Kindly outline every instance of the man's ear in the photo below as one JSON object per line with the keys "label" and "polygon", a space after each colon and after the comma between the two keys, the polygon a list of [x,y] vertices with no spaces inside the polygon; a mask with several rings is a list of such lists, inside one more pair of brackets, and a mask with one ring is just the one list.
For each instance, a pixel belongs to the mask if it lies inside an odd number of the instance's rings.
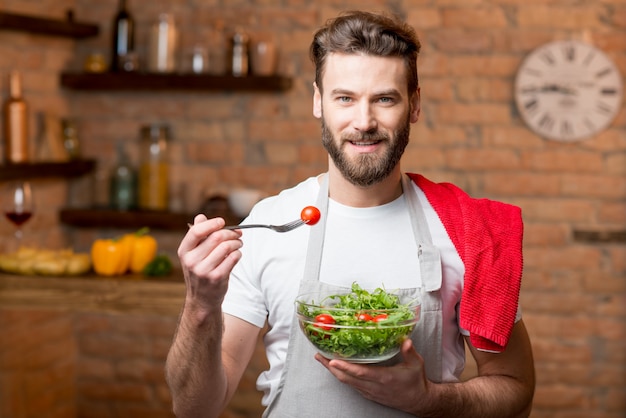
{"label": "man's ear", "polygon": [[316,118],[320,119],[322,116],[322,98],[320,90],[317,85],[315,81],[313,84],[314,91],[313,100],[313,114]]}
{"label": "man's ear", "polygon": [[410,119],[411,123],[415,123],[419,120],[419,116],[421,111],[420,88],[418,87],[415,93],[411,96],[410,101]]}

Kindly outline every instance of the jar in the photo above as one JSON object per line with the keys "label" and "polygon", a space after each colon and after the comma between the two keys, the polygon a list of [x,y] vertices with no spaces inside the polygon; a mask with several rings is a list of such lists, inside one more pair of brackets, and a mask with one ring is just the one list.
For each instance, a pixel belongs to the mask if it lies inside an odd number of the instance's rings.
{"label": "jar", "polygon": [[176,57],[178,42],[178,33],[173,15],[166,13],[161,13],[159,17],[158,21],[153,24],[150,30],[149,39],[149,45],[148,68],[149,72],[166,73],[171,73],[176,71]]}
{"label": "jar", "polygon": [[169,126],[160,124],[153,124],[141,127],[140,154],[139,181],[139,208],[149,210],[167,210],[169,201],[169,170],[168,143],[170,136]]}
{"label": "jar", "polygon": [[189,58],[192,73],[197,74],[207,73],[209,68],[209,58],[208,49],[201,45],[195,45],[192,50],[190,60]]}
{"label": "jar", "polygon": [[84,64],[84,71],[88,73],[104,73],[107,69],[106,61],[103,54],[99,53],[91,53],[86,57]]}

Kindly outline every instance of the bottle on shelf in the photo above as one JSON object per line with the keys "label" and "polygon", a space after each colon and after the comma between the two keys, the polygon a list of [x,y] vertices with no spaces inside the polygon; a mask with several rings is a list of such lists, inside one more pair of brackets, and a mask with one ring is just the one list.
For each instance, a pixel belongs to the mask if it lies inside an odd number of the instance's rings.
{"label": "bottle on shelf", "polygon": [[237,28],[231,39],[231,72],[233,76],[240,77],[248,75],[249,65],[249,37],[241,28]]}
{"label": "bottle on shelf", "polygon": [[141,128],[139,182],[139,208],[149,210],[159,210],[163,211],[168,209],[169,201],[169,170],[168,143],[170,136],[169,126],[161,124],[151,124]]}
{"label": "bottle on shelf", "polygon": [[112,36],[112,52],[110,68],[113,72],[122,70],[121,60],[127,58],[129,54],[134,53],[134,43],[135,21],[128,9],[126,0],[120,0],[117,12],[114,18]]}
{"label": "bottle on shelf", "polygon": [[129,210],[136,209],[137,205],[137,174],[131,163],[130,159],[125,151],[123,144],[121,142],[117,144],[117,163],[112,172],[110,180],[110,204],[113,209],[122,210]]}
{"label": "bottle on shelf", "polygon": [[161,13],[158,19],[152,26],[150,30],[149,40],[148,63],[148,69],[150,72],[163,73],[170,73],[176,71],[176,65],[178,41],[178,33],[173,15],[168,13]]}
{"label": "bottle on shelf", "polygon": [[4,159],[6,163],[21,163],[28,162],[30,158],[28,127],[28,106],[22,95],[22,81],[21,74],[17,71],[11,71],[9,75],[9,91],[8,96],[5,100],[3,106],[4,142]]}
{"label": "bottle on shelf", "polygon": [[63,137],[63,145],[66,151],[67,155],[70,160],[74,160],[80,157],[80,145],[78,136],[77,129],[75,122],[71,119],[65,119],[67,118],[61,120],[62,129]]}

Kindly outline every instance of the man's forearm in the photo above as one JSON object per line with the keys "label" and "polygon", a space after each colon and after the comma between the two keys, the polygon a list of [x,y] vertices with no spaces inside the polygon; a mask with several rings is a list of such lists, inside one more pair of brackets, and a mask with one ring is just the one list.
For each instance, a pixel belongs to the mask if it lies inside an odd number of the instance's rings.
{"label": "man's forearm", "polygon": [[426,417],[441,417],[456,416],[484,418],[511,418],[526,417],[530,414],[535,387],[535,378],[534,363],[530,341],[522,319],[515,324],[505,351],[497,354],[482,352],[472,347],[468,340],[469,349],[477,363],[478,376],[465,382],[444,384],[431,384],[427,391],[430,405],[426,405]]}
{"label": "man's forearm", "polygon": [[425,418],[440,418],[454,416],[462,416],[466,418],[516,418],[526,417],[530,414],[533,395],[532,386],[515,378],[507,376],[480,376],[461,383],[454,383],[432,384],[432,404],[415,415]]}
{"label": "man's forearm", "polygon": [[222,311],[206,314],[200,314],[186,307],[181,315],[174,340],[167,357],[166,366],[166,379],[172,395],[174,411],[177,417],[218,417],[225,402],[227,390],[227,383],[221,357],[221,345],[223,330]]}

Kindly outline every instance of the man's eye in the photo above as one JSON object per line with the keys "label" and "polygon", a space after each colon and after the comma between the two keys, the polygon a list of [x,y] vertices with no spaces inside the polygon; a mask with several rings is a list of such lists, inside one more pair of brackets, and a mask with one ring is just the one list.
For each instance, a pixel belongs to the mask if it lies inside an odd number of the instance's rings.
{"label": "man's eye", "polygon": [[382,103],[392,103],[394,102],[393,98],[389,97],[382,97],[378,100]]}
{"label": "man's eye", "polygon": [[347,96],[340,96],[339,98],[338,96],[338,101],[347,103],[351,101],[351,98]]}

